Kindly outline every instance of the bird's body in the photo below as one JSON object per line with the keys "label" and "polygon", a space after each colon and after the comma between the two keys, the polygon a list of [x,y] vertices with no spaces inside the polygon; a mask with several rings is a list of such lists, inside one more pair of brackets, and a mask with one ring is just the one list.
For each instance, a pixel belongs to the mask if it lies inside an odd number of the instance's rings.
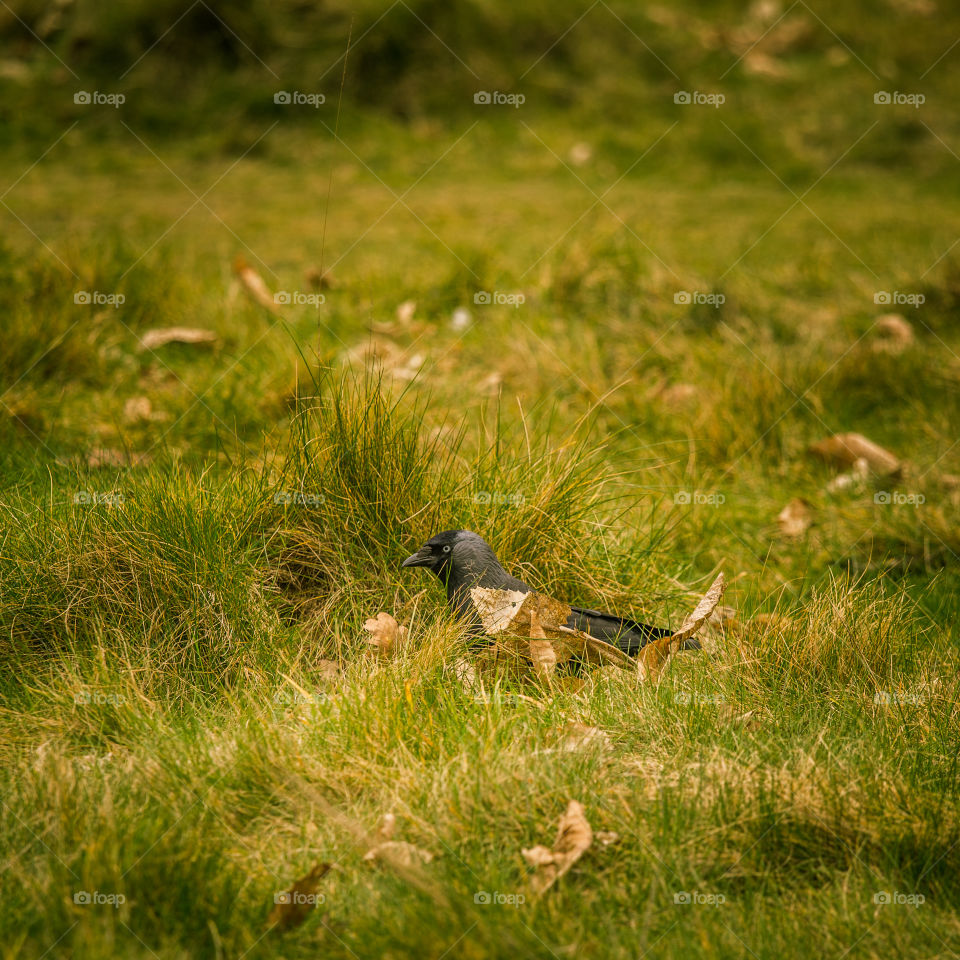
{"label": "bird's body", "polygon": [[[488,544],[472,531],[459,530],[440,533],[433,537],[418,551],[403,562],[404,567],[421,566],[432,570],[446,586],[448,603],[458,617],[469,624],[474,634],[482,635],[483,628],[470,596],[470,589],[476,586],[529,593],[532,588],[506,571]],[[599,611],[573,606],[566,626],[580,630],[616,646],[629,655],[635,656],[644,645],[651,641],[672,634],[669,630]]]}

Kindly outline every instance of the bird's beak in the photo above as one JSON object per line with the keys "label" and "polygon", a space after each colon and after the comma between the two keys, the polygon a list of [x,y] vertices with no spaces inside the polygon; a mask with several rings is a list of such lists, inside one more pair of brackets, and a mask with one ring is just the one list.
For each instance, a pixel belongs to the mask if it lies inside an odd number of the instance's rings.
{"label": "bird's beak", "polygon": [[401,565],[403,568],[428,566],[432,564],[433,558],[432,550],[428,546],[424,546],[415,553],[405,559]]}

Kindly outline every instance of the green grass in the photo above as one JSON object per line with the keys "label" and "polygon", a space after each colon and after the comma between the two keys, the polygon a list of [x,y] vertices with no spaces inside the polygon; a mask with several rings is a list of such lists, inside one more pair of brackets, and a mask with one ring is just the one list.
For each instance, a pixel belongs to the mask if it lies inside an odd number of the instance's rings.
{"label": "green grass", "polygon": [[[793,12],[807,23],[760,45],[787,73],[775,78],[731,66],[763,18],[720,3],[701,10],[613,8],[678,75],[637,49],[603,4],[523,81],[529,102],[517,112],[473,110],[476,81],[399,7],[351,53],[338,136],[333,133],[339,71],[325,80],[326,110],[309,117],[272,107],[275,79],[200,8],[180,39],[163,40],[126,81],[127,108],[85,113],[70,102],[79,81],[104,91],[178,13],[133,3],[71,6],[52,27],[27,3],[16,11],[81,76],[71,77],[12,19],[0,31],[26,72],[0,70],[0,82],[22,110],[1,138],[5,229],[0,255],[0,840],[2,957],[505,957],[950,956],[960,952],[958,757],[960,262],[956,255],[956,85],[946,51],[956,17],[897,7],[884,20],[861,8]],[[485,535],[510,570],[552,595],[677,626],[720,569],[735,619],[704,634],[704,653],[677,656],[657,686],[606,673],[546,689],[530,679],[488,676],[476,691],[456,677],[467,646],[433,578],[398,564],[433,532],[461,526]],[[583,9],[560,3],[509,16],[498,4],[446,9],[410,3],[492,89],[506,90]],[[247,4],[221,13],[290,89],[306,89],[342,49],[351,12],[356,40],[380,11]],[[581,800],[594,830],[617,831],[619,843],[596,845],[542,899],[533,898],[521,848],[551,843],[569,799]],[[906,461],[901,475],[829,492],[836,471],[809,456],[809,444],[846,430],[863,433]],[[325,902],[295,931],[269,928],[275,895],[322,860],[339,865],[320,882]],[[370,832],[392,811],[399,837],[437,855],[423,870],[401,871],[363,861]],[[324,304],[265,309],[247,297],[232,268],[242,254],[272,290],[314,294],[318,268],[331,271]],[[409,627],[408,645],[385,662],[369,657],[362,623],[382,609]],[[898,355],[881,350],[875,319],[894,310],[910,320],[915,339]],[[141,348],[145,332],[174,325],[213,330],[215,343]],[[811,504],[814,525],[799,539],[781,536],[775,517],[796,496]],[[727,93],[720,110],[673,105],[678,87]],[[874,106],[875,89],[926,92],[922,109]],[[607,742],[562,750],[570,723],[599,727]],[[875,303],[878,290],[924,295],[918,307]],[[478,291],[524,295],[520,305],[474,303]],[[477,903],[480,891],[527,898],[518,906]],[[81,291],[125,298],[119,306],[74,302]],[[681,290],[724,298],[719,305],[676,302]],[[81,891],[124,902],[76,903]]]}

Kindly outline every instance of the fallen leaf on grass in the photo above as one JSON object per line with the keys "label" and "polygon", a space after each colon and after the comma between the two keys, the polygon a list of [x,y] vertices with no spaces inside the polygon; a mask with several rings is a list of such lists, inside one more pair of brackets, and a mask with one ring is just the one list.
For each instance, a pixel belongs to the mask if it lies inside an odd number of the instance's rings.
{"label": "fallen leaf on grass", "polygon": [[826,487],[828,492],[834,493],[849,489],[857,488],[865,483],[870,473],[870,464],[866,458],[860,457],[855,461],[852,470],[838,475],[830,480]]}
{"label": "fallen leaf on grass", "polygon": [[[471,597],[486,632],[498,640],[497,650],[516,656],[531,659],[540,674],[549,676],[556,664],[565,663],[575,654],[594,664],[612,663],[631,669],[635,661],[616,647],[582,632],[565,626],[572,610],[567,604],[541,594],[476,587],[471,589]],[[551,656],[545,652],[544,640],[549,641],[556,659],[551,667]]]}
{"label": "fallen leaf on grass", "polygon": [[369,618],[364,624],[364,628],[370,635],[366,639],[374,653],[381,657],[389,657],[403,644],[407,635],[407,628],[399,624],[389,613],[379,612],[376,618]]}
{"label": "fallen leaf on grass", "polygon": [[275,898],[275,905],[267,919],[267,923],[282,930],[287,930],[300,925],[305,921],[318,902],[322,902],[322,897],[317,896],[319,881],[332,869],[333,865],[325,862],[316,865],[303,877],[294,882],[290,890],[277,894]]}
{"label": "fallen leaf on grass", "polygon": [[564,875],[591,845],[593,841],[593,832],[586,818],[583,805],[572,799],[560,821],[556,838],[552,850],[543,846],[522,849],[522,855],[529,865],[535,867],[535,872],[531,878],[531,885],[535,893],[541,894],[551,887],[560,877]]}
{"label": "fallen leaf on grass", "polygon": [[218,338],[214,331],[199,328],[177,327],[170,327],[151,330],[146,332],[141,339],[140,345],[142,350],[153,350],[171,343],[194,344],[214,343]]}
{"label": "fallen leaf on grass", "polygon": [[611,831],[598,831],[594,833],[594,840],[602,846],[609,846],[619,842],[621,838],[618,833]]}
{"label": "fallen leaf on grass", "polygon": [[876,319],[873,330],[875,337],[872,348],[876,351],[900,354],[914,342],[914,333],[912,325],[900,314],[886,314]]}
{"label": "fallen leaf on grass", "polygon": [[409,868],[417,867],[431,862],[435,855],[408,842],[388,840],[375,846],[364,855],[363,860],[370,862],[381,860],[394,867]]}
{"label": "fallen leaf on grass", "polygon": [[315,668],[319,678],[324,681],[331,681],[339,678],[339,666],[337,662],[326,659],[321,659],[317,661]]}
{"label": "fallen leaf on grass", "polygon": [[692,613],[688,615],[679,629],[671,635],[648,643],[640,651],[637,657],[638,665],[638,674],[641,679],[657,680],[671,653],[679,649],[681,643],[694,635],[703,625],[713,613],[723,595],[725,584],[724,574],[720,573]]}
{"label": "fallen leaf on grass", "polygon": [[242,255],[238,255],[234,262],[234,271],[244,288],[254,301],[275,314],[278,306],[273,295],[262,278],[249,264]]}
{"label": "fallen leaf on grass", "polygon": [[813,518],[813,514],[810,504],[801,498],[793,498],[780,512],[777,517],[777,521],[781,534],[788,537],[800,537],[810,528]]}
{"label": "fallen leaf on grass", "polygon": [[605,749],[610,747],[611,743],[610,738],[607,732],[598,728],[580,723],[574,722],[567,725],[563,730],[563,738],[559,749],[564,752],[574,752],[587,748],[598,748]]}
{"label": "fallen leaf on grass", "polygon": [[406,325],[412,320],[416,309],[416,301],[412,300],[406,300],[399,305],[396,309],[396,315],[401,324]]}
{"label": "fallen leaf on grass", "polygon": [[831,436],[811,446],[808,451],[826,462],[843,467],[853,466],[861,458],[866,460],[873,471],[883,476],[893,476],[901,473],[902,463],[895,455],[858,433],[845,433]]}

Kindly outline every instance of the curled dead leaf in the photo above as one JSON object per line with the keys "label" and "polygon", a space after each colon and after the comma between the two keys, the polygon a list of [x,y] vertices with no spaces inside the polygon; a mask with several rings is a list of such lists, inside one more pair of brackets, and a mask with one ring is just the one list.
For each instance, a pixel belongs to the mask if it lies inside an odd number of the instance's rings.
{"label": "curled dead leaf", "polygon": [[271,312],[278,313],[278,306],[274,297],[262,277],[249,264],[242,255],[238,255],[234,262],[234,270],[243,287],[253,300]]}
{"label": "curled dead leaf", "polygon": [[896,354],[904,352],[914,341],[914,331],[912,326],[901,314],[887,314],[880,317],[875,321],[873,329],[874,338],[873,347],[874,351]]}
{"label": "curled dead leaf", "polygon": [[696,634],[713,613],[723,595],[726,586],[724,575],[720,573],[692,613],[688,615],[679,629],[671,635],[648,643],[642,648],[637,657],[638,667],[638,675],[641,680],[657,680],[671,654],[680,648],[681,643]]}
{"label": "curled dead leaf", "polygon": [[391,866],[406,869],[418,867],[431,862],[436,856],[432,853],[422,849],[409,842],[389,840],[378,844],[372,848],[362,857],[367,862],[382,861]]}
{"label": "curled dead leaf", "polygon": [[557,835],[552,849],[541,846],[523,849],[521,853],[529,865],[536,869],[531,879],[531,886],[536,894],[542,894],[564,875],[593,843],[593,832],[585,816],[584,807],[578,801],[570,800],[566,811],[560,819]]}
{"label": "curled dead leaf", "polygon": [[141,337],[140,346],[141,350],[153,350],[171,343],[192,344],[204,344],[216,342],[219,336],[213,331],[199,328],[179,327],[169,327],[150,330]]}
{"label": "curled dead leaf", "polygon": [[865,459],[875,473],[885,476],[896,476],[901,472],[903,464],[896,456],[859,433],[845,433],[831,436],[809,447],[809,452],[828,463],[843,467],[853,466],[861,458]]}
{"label": "curled dead leaf", "polygon": [[813,512],[810,504],[802,498],[794,498],[784,506],[777,517],[777,522],[782,535],[788,537],[800,537],[807,532],[813,522]]}
{"label": "curled dead leaf", "polygon": [[566,752],[575,752],[580,750],[593,748],[606,749],[611,746],[609,734],[601,729],[573,721],[565,726],[562,732],[561,751]]}
{"label": "curled dead leaf", "polygon": [[364,624],[364,628],[370,635],[366,639],[374,653],[381,657],[388,657],[399,650],[407,637],[407,628],[399,624],[393,616],[385,612],[380,612],[376,617],[368,619]]}

